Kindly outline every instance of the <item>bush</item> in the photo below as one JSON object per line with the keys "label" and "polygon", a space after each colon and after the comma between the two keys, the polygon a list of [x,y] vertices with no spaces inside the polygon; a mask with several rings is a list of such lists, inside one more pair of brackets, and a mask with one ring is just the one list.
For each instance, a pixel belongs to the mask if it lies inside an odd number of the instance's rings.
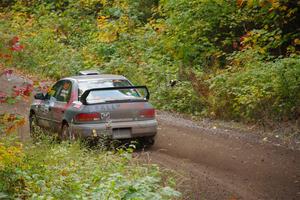
{"label": "bush", "polygon": [[49,139],[45,139],[40,142],[35,144],[26,145],[23,152],[24,156],[21,162],[14,165],[6,165],[6,167],[0,169],[0,191],[8,197],[22,199],[168,199],[179,196],[179,193],[169,187],[167,182],[163,183],[161,177],[162,175],[157,165],[143,165],[133,158],[130,152],[120,150],[116,152],[105,152],[94,150],[89,150],[83,147],[78,143],[72,143],[64,142],[60,144],[49,142]]}
{"label": "bush", "polygon": [[174,110],[174,109],[179,112],[186,113],[191,113],[195,115],[200,115],[204,105],[202,103],[200,99],[195,92],[190,82],[184,81],[186,82],[182,82],[178,83],[173,87],[172,87],[168,85],[162,86],[159,88],[153,93],[154,97],[154,102],[158,107],[159,108],[165,110]]}
{"label": "bush", "polygon": [[300,71],[300,61],[299,57],[279,59],[273,61],[265,62],[251,59],[247,58],[238,58],[245,62],[242,69],[237,69],[233,67],[225,72],[223,71],[218,75],[211,79],[211,89],[214,93],[211,97],[212,103],[211,108],[218,116],[227,118],[244,119],[251,121],[259,121],[272,120],[279,121],[298,118],[300,114],[300,87],[299,83]]}

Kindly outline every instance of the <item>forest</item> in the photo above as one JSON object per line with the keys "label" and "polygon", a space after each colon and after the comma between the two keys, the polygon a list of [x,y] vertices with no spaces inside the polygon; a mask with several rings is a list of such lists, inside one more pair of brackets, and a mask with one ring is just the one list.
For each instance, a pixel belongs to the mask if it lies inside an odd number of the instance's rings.
{"label": "forest", "polygon": [[[235,1],[217,0],[154,0],[123,0],[119,1],[97,0],[41,0],[19,1],[2,0],[0,5],[1,13],[0,31],[2,63],[6,66],[19,68],[58,79],[64,76],[71,75],[82,69],[97,69],[102,72],[125,75],[136,84],[144,84],[150,87],[153,96],[152,101],[160,109],[186,113],[198,116],[259,123],[284,121],[298,119],[300,111],[300,87],[299,83],[300,71],[299,49],[300,45],[300,26],[299,1],[289,0],[239,0]],[[7,47],[16,36],[24,48],[22,50],[9,52]],[[172,79],[176,85],[169,84]]]}

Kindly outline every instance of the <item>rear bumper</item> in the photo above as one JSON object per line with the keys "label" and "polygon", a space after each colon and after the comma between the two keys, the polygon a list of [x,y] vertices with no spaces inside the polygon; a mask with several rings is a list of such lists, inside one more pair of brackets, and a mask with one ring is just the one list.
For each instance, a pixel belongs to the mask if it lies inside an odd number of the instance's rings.
{"label": "rear bumper", "polygon": [[[157,122],[155,119],[153,120],[138,121],[124,122],[114,122],[108,123],[86,124],[70,124],[70,128],[73,133],[78,136],[83,138],[88,137],[106,136],[110,138],[117,139],[126,139],[142,137],[151,136],[155,136],[157,132]],[[114,135],[115,131],[120,129],[125,129],[129,130],[130,128],[130,134],[124,134],[124,136],[121,135],[123,134],[118,133],[118,138],[115,138]]]}

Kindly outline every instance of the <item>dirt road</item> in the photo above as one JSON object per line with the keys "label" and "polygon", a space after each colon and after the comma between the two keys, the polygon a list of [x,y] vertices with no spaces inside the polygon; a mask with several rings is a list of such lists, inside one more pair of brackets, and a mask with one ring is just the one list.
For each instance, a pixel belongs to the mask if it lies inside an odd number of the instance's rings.
{"label": "dirt road", "polygon": [[300,199],[300,151],[287,149],[269,144],[260,143],[261,139],[257,136],[249,133],[237,132],[232,130],[220,129],[214,126],[210,127],[210,122],[200,124],[180,117],[175,117],[168,113],[161,112],[158,115],[160,126],[157,142],[149,151],[149,156],[153,163],[157,163],[182,173],[184,177],[179,184],[181,190],[186,192],[186,199],[293,199]]}
{"label": "dirt road", "polygon": [[[159,131],[156,144],[144,153],[137,153],[141,157],[168,168],[175,170],[178,175],[177,185],[182,192],[184,199],[266,199],[281,199],[286,200],[295,199],[300,199],[300,151],[264,143],[260,137],[252,133],[221,128],[215,126],[210,122],[197,122],[173,115],[169,113],[159,112],[157,117],[159,122]],[[1,111],[9,109],[14,109],[20,113],[26,115],[28,111],[28,102],[21,102],[11,107],[1,107]],[[22,84],[22,79],[16,78],[9,82],[4,78],[0,78],[1,91],[13,85]],[[26,126],[20,135],[24,136],[28,129]]]}

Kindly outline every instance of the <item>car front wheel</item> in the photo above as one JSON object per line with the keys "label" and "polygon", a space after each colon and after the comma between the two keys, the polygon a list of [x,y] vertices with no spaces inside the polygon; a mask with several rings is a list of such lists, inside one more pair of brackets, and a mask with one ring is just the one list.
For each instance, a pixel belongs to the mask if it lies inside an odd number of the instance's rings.
{"label": "car front wheel", "polygon": [[37,119],[35,115],[36,114],[32,114],[31,116],[30,114],[29,121],[30,131],[30,135],[33,136],[35,132],[36,134],[37,130]]}

